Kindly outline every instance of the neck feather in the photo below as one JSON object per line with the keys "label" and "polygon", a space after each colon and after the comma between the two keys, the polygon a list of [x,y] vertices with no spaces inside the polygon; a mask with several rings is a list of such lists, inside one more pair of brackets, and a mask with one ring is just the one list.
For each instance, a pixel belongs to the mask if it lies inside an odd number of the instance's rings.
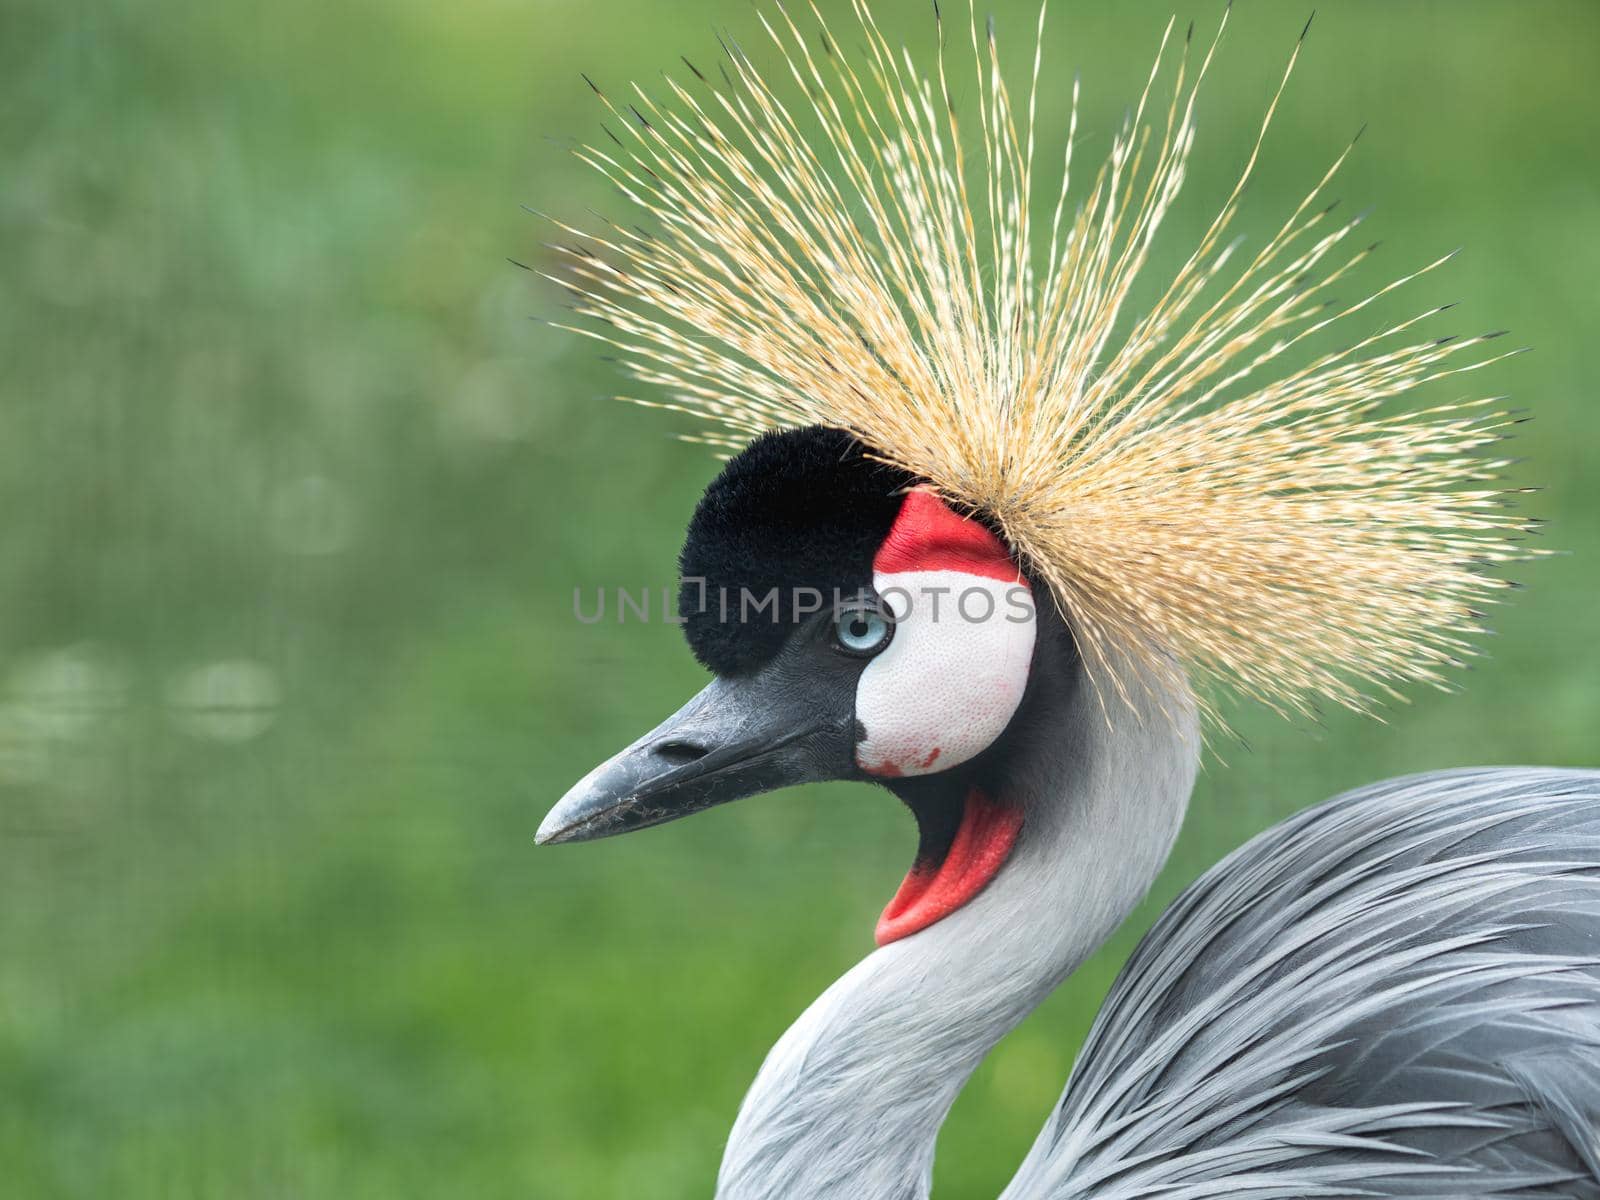
{"label": "neck feather", "polygon": [[1175,839],[1197,769],[1200,738],[1190,697],[1151,698],[1142,717],[1114,710],[1109,721],[1090,686],[1069,689],[1010,755],[1001,798],[1025,809],[1024,827],[1007,866],[972,902],[929,928],[875,951],[825,991],[771,1050],[742,1107],[725,1152],[717,1190],[718,1200],[922,1200],[929,1195],[936,1135],[958,1093],[985,1055],[1110,935],[1148,890]]}

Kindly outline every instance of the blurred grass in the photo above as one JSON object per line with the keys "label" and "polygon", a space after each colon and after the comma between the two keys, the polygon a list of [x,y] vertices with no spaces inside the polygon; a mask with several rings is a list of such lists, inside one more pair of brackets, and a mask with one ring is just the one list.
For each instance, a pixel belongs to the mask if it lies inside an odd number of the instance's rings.
{"label": "blurred grass", "polygon": [[[720,0],[313,4],[7,0],[1,41],[0,422],[0,1150],[5,1194],[23,1197],[689,1197],[709,1195],[721,1140],[763,1051],[808,1000],[859,955],[911,849],[909,823],[886,798],[847,786],[767,797],[635,839],[534,853],[531,830],[565,785],[697,687],[698,674],[671,628],[573,622],[571,589],[668,582],[682,525],[712,466],[669,418],[609,404],[619,382],[587,347],[544,326],[560,299],[505,260],[538,258],[546,229],[518,204],[574,214],[613,203],[564,148],[598,121],[578,69],[618,83],[711,51],[714,24],[755,36],[749,10]],[[1600,530],[1592,353],[1600,250],[1600,171],[1594,140],[1600,12],[1592,3],[1325,3],[1245,215],[1255,233],[1282,214],[1363,120],[1372,124],[1341,193],[1373,216],[1391,275],[1463,243],[1468,253],[1406,303],[1457,300],[1461,332],[1506,325],[1537,350],[1483,378],[1535,412],[1518,445],[1561,557],[1537,564],[1461,695],[1423,696],[1379,725],[1334,715],[1316,732],[1253,717],[1205,774],[1172,866],[1129,928],[994,1055],[959,1102],[941,1149],[941,1197],[996,1195],[1044,1117],[1105,986],[1139,931],[1180,886],[1258,828],[1337,789],[1411,769],[1500,760],[1593,764],[1600,721]],[[1183,248],[1229,182],[1305,11],[1293,5],[1242,4],[1202,112],[1201,162],[1165,245]],[[1097,150],[1141,79],[1168,5],[1056,5],[1044,112],[1083,68],[1087,153]],[[879,5],[906,37],[927,40],[925,5]],[[1024,40],[1031,3],[996,3],[1003,37]],[[1217,4],[1174,4],[1209,28]]]}

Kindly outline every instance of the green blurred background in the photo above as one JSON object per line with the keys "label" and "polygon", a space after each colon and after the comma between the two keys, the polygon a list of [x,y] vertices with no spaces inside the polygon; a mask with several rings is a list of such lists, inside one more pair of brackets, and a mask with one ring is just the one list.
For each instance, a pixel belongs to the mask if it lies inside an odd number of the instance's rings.
{"label": "green blurred background", "polygon": [[[571,158],[569,139],[599,136],[597,108],[578,71],[615,85],[714,54],[720,26],[760,54],[754,13],[737,0],[493,0],[204,4],[197,0],[6,0],[0,8],[0,422],[0,1192],[9,1197],[706,1197],[736,1104],[770,1042],[824,985],[869,949],[872,921],[910,859],[912,824],[886,795],[847,785],[750,801],[632,839],[535,851],[532,830],[571,780],[677,705],[702,678],[670,626],[575,622],[572,589],[669,583],[682,525],[714,466],[673,417],[612,404],[621,382],[588,344],[549,328],[562,296],[506,260],[543,264],[548,227],[520,207],[623,215],[620,203]],[[1374,284],[1460,244],[1468,252],[1389,311],[1459,300],[1440,333],[1508,326],[1536,351],[1472,379],[1535,411],[1517,444],[1559,557],[1536,563],[1461,695],[1425,695],[1381,724],[1334,716],[1319,730],[1248,715],[1204,775],[1171,867],[1125,932],[992,1056],[958,1104],[940,1148],[939,1196],[997,1195],[1056,1096],[1088,1020],[1133,939],[1177,889],[1257,829],[1335,790],[1396,772],[1469,763],[1600,761],[1600,528],[1595,281],[1600,275],[1600,7],[1590,2],[1324,2],[1241,226],[1264,234],[1364,121],[1372,125],[1336,194],[1376,208]],[[1161,245],[1170,265],[1227,189],[1309,4],[1244,2],[1202,103],[1199,162]],[[1073,68],[1084,73],[1083,153],[1097,157],[1140,82],[1168,12],[1213,27],[1220,4],[1056,2],[1048,35],[1045,119],[1057,122]],[[926,2],[879,2],[887,26],[921,48],[932,40]],[[1014,66],[1026,66],[1034,5],[994,4]]]}

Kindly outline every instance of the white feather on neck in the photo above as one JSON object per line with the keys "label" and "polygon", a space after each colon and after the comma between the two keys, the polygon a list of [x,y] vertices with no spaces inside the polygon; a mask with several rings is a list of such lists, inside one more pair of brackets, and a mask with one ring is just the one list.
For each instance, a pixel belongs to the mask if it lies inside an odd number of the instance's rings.
{"label": "white feather on neck", "polygon": [[1105,940],[1142,898],[1162,866],[1180,825],[1199,763],[1198,721],[1190,697],[1148,703],[1143,720],[1124,710],[1108,722],[1091,687],[1078,687],[1064,710],[1049,716],[1061,739],[1031,746],[1018,794],[1004,799],[1025,806],[1026,825],[1008,864],[973,902],[924,931],[875,951],[830,987],[776,1043],[746,1097],[724,1153],[716,1195],[721,1200],[920,1200],[930,1195],[936,1137],[959,1091],[987,1053]]}

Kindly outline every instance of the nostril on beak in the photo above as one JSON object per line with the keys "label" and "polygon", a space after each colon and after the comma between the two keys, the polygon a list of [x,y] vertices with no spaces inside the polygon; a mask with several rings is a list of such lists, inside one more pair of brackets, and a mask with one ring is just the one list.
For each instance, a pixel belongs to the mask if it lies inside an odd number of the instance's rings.
{"label": "nostril on beak", "polygon": [[658,744],[652,748],[654,755],[674,765],[685,765],[699,760],[709,752],[707,748],[696,743],[681,739],[672,739]]}

